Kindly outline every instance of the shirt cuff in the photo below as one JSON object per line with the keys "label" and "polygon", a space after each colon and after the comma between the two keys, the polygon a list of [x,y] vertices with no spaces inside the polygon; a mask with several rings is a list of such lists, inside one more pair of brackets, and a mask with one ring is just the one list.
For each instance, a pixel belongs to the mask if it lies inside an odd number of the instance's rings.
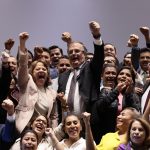
{"label": "shirt cuff", "polygon": [[94,43],[97,45],[102,45],[103,42],[102,41],[101,37],[98,39],[94,39]]}
{"label": "shirt cuff", "polygon": [[15,121],[15,112],[14,114],[10,116],[7,114],[7,120],[11,122]]}

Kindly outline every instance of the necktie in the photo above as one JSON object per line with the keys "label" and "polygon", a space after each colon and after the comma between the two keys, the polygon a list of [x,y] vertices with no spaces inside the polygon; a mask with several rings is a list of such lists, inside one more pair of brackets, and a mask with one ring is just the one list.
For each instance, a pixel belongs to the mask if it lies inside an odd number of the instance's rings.
{"label": "necktie", "polygon": [[147,76],[148,78],[147,72],[143,72],[143,82],[145,85],[146,81]]}
{"label": "necktie", "polygon": [[144,113],[148,103],[150,98],[150,92],[149,90],[146,100],[144,107],[143,113]]}
{"label": "necktie", "polygon": [[70,112],[74,111],[73,110],[73,107],[75,94],[76,84],[77,76],[77,72],[75,69],[73,72],[74,74],[72,78],[69,92],[68,97],[68,104]]}

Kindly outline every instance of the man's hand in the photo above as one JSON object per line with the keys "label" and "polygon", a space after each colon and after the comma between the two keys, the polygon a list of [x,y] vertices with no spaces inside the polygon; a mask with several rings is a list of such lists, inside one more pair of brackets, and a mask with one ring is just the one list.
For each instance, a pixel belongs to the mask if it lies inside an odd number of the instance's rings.
{"label": "man's hand", "polygon": [[140,27],[139,29],[143,35],[147,37],[148,36],[149,38],[149,28],[147,27]]}
{"label": "man's hand", "polygon": [[149,28],[147,27],[140,27],[139,29],[144,36],[146,41],[146,42],[150,42]]}
{"label": "man's hand", "polygon": [[19,37],[20,41],[25,42],[27,42],[25,41],[29,38],[29,34],[27,32],[23,32],[19,34]]}
{"label": "man's hand", "polygon": [[128,48],[129,47],[133,47],[138,46],[138,43],[139,39],[138,35],[134,34],[131,34],[127,43]]}
{"label": "man's hand", "polygon": [[9,50],[10,51],[13,46],[15,42],[14,40],[10,38],[10,40],[9,38],[6,42],[5,40],[4,46],[5,44],[5,49]]}
{"label": "man's hand", "polygon": [[72,41],[71,34],[68,32],[63,32],[62,35],[61,39],[68,44],[70,44]]}
{"label": "man's hand", "polygon": [[61,101],[61,106],[64,111],[67,111],[68,110],[68,106],[65,95],[64,96],[64,92],[61,92],[57,94],[57,98]]}
{"label": "man's hand", "polygon": [[100,38],[100,34],[101,36],[100,31],[100,27],[99,23],[95,21],[91,21],[90,23],[89,21],[89,27],[94,38],[96,39]]}
{"label": "man's hand", "polygon": [[7,99],[3,101],[2,104],[2,108],[7,111],[8,115],[11,116],[14,114],[14,106],[13,102],[9,99]]}

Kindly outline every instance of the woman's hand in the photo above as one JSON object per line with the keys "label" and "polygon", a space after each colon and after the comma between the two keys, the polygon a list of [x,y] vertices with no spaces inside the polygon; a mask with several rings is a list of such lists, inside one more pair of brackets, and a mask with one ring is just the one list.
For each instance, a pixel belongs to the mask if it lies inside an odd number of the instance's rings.
{"label": "woman's hand", "polygon": [[83,112],[85,113],[82,113],[82,117],[84,121],[85,125],[86,125],[90,122],[90,118],[91,114],[87,112]]}
{"label": "woman's hand", "polygon": [[20,50],[25,53],[26,52],[26,48],[25,44],[28,38],[29,38],[29,34],[27,32],[23,32],[19,34],[20,46]]}

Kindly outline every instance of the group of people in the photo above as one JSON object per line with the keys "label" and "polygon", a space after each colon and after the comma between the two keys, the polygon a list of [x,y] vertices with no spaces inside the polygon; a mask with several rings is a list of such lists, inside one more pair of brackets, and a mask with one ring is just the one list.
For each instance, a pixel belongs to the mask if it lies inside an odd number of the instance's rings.
{"label": "group of people", "polygon": [[131,34],[128,41],[128,47],[131,47],[131,51],[126,53],[122,62],[117,59],[117,50],[114,45],[103,41],[99,23],[95,21],[90,21],[89,28],[93,39],[94,49],[94,53],[89,53],[85,46],[82,42],[74,40],[69,32],[62,33],[62,40],[66,43],[68,55],[64,55],[62,50],[58,45],[53,45],[48,48],[40,46],[34,47],[33,53],[26,48],[26,43],[29,39],[29,33],[23,32],[19,34],[19,43],[17,57],[11,56],[11,50],[15,42],[13,39],[8,39],[4,44],[6,49],[1,52],[0,69],[0,149],[23,150],[84,150],[145,150],[150,149],[150,36],[148,27],[141,27],[140,30],[144,36],[146,43],[146,47],[140,49],[138,46],[139,37],[135,34]]}

